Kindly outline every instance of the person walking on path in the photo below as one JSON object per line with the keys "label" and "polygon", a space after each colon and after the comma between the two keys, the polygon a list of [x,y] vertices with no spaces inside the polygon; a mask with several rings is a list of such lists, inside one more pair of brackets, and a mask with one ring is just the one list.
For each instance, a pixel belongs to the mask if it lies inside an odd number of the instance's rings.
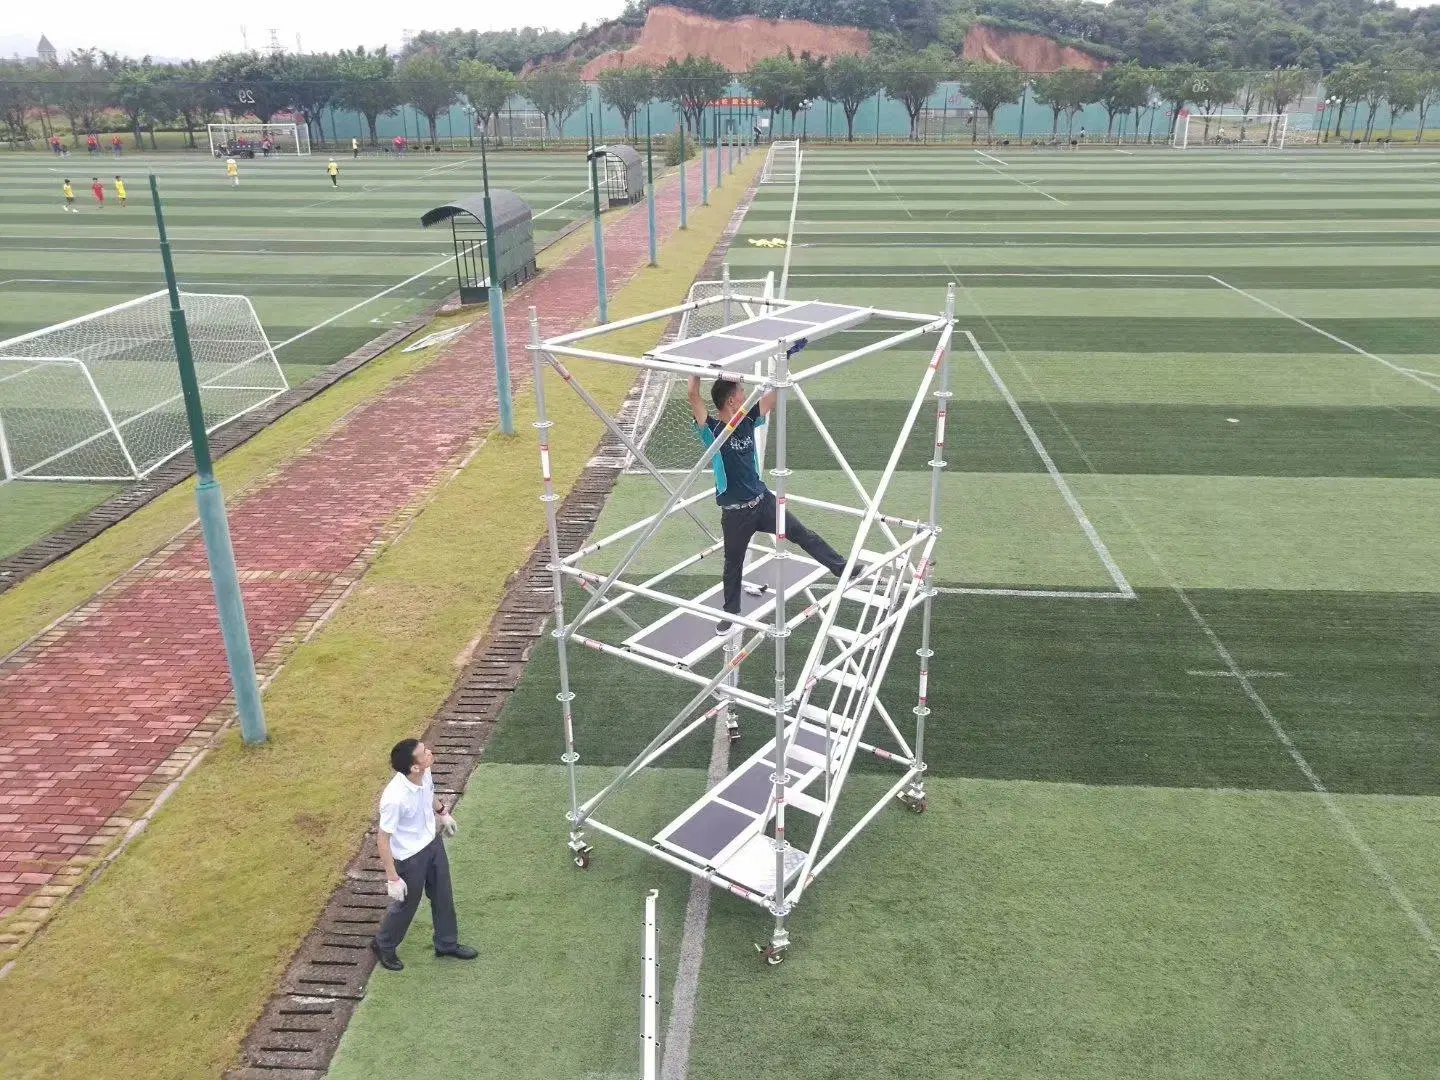
{"label": "person walking on path", "polygon": [[332,157],[328,162],[326,171],[332,183],[332,187],[338,188],[338,178],[339,168],[335,160]]}
{"label": "person walking on path", "polygon": [[[699,377],[689,379],[689,401],[697,435],[706,449],[723,437],[721,448],[711,459],[724,542],[723,589],[723,611],[730,614],[740,613],[743,570],[749,544],[757,532],[777,533],[777,500],[761,479],[754,428],[764,425],[774,403],[774,392],[767,393],[746,413],[739,412],[746,398],[739,383],[722,378],[715,380],[710,393],[718,416],[711,416],[701,396]],[[843,572],[847,562],[821,537],[807,528],[786,509],[783,538],[792,541],[838,578]],[[716,625],[716,635],[729,635],[734,624],[726,619]],[[745,590],[753,595],[763,594],[769,586],[743,583]]]}
{"label": "person walking on path", "polygon": [[352,136],[351,144],[352,154],[352,158],[358,160],[360,149],[358,138]]}
{"label": "person walking on path", "polygon": [[431,900],[435,956],[472,960],[479,954],[474,949],[460,943],[447,856],[442,836],[453,836],[459,827],[435,794],[431,772],[434,754],[424,743],[412,738],[397,743],[390,752],[390,763],[396,774],[385,788],[380,801],[378,845],[386,876],[386,889],[391,902],[371,947],[382,967],[392,971],[404,970],[397,951],[419,906],[423,890]]}

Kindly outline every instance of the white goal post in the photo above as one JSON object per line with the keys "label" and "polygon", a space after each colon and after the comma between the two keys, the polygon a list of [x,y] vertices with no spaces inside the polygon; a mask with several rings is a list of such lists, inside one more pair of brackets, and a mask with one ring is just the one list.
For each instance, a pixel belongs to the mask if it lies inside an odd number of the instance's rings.
{"label": "white goal post", "polygon": [[210,149],[213,156],[219,158],[241,154],[245,156],[309,156],[311,152],[308,123],[207,123]]}
{"label": "white goal post", "polygon": [[[191,444],[170,323],[169,293],[160,291],[83,317],[0,342],[0,483],[21,480],[121,481],[140,480]],[[287,381],[249,298],[236,295],[181,293],[208,432],[262,406],[289,388]]]}
{"label": "white goal post", "polygon": [[800,149],[798,140],[773,142],[769,147],[760,180],[761,184],[795,184],[798,178]]}
{"label": "white goal post", "polygon": [[1183,110],[1177,119],[1171,146],[1178,149],[1207,148],[1246,148],[1281,149],[1285,147],[1288,125],[1288,114],[1192,113]]}

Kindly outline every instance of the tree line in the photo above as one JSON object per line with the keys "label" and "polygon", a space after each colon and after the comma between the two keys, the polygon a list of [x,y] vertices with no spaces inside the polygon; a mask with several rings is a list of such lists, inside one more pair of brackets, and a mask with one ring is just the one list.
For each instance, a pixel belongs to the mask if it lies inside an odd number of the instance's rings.
{"label": "tree line", "polygon": [[[746,72],[733,74],[708,56],[672,59],[662,66],[626,65],[604,71],[597,80],[600,99],[621,114],[627,132],[639,137],[638,118],[651,101],[672,104],[692,131],[703,131],[706,111],[738,81],[770,114],[777,132],[788,115],[792,134],[797,120],[815,101],[828,100],[840,106],[852,141],[859,108],[880,93],[900,104],[907,114],[912,139],[941,82],[954,81],[994,127],[995,112],[1027,93],[1052,110],[1052,136],[1090,103],[1103,105],[1112,128],[1120,117],[1165,106],[1171,130],[1182,109],[1282,112],[1323,79],[1339,123],[1347,108],[1366,109],[1365,137],[1411,111],[1420,115],[1416,139],[1423,135],[1426,111],[1440,99],[1440,63],[1409,47],[1339,64],[1328,72],[1292,65],[1250,71],[1187,62],[1147,65],[1133,59],[1096,73],[1071,68],[1034,76],[1008,64],[959,60],[947,47],[935,43],[922,50],[889,47],[864,56],[777,56],[758,61]],[[458,104],[469,110],[480,130],[496,131],[501,112],[517,99],[529,101],[557,135],[568,118],[587,104],[590,92],[574,65],[546,65],[523,76],[474,56],[452,59],[419,50],[400,57],[362,47],[333,54],[223,54],[210,61],[167,65],[84,49],[51,66],[0,62],[0,116],[12,139],[51,136],[55,111],[67,118],[74,143],[85,133],[114,128],[105,118],[119,115],[139,146],[147,129],[153,147],[155,127],[178,126],[190,140],[216,117],[270,121],[285,113],[309,125],[312,142],[325,144],[319,121],[328,107],[363,115],[370,143],[378,142],[378,121],[407,104],[427,119],[431,141],[436,140],[438,119]]]}

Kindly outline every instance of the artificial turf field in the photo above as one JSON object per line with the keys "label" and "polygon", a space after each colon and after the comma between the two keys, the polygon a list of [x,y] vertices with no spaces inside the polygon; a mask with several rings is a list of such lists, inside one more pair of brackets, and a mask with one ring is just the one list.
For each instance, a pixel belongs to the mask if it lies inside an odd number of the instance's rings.
{"label": "artificial turf field", "polygon": [[[1440,642],[1440,582],[1432,552],[1440,526],[1440,155],[1087,153],[1058,156],[832,151],[807,153],[790,252],[789,295],[934,312],[957,281],[958,340],[936,604],[928,814],[884,813],[807,894],[790,921],[795,943],[783,967],[764,969],[749,948],[767,932],[766,914],[726,894],[713,897],[689,1055],[690,1077],[1431,1077],[1440,1053],[1433,1003],[1440,992],[1440,727],[1434,659]],[[483,958],[463,970],[428,958],[424,915],[404,948],[405,975],[377,973],[333,1064],[333,1077],[383,1076],[419,1064],[432,1076],[603,1077],[635,1074],[641,895],[659,887],[668,1007],[688,878],[602,838],[584,875],[566,860],[555,656],[543,651],[530,667],[460,808],[463,830],[451,846],[464,934]],[[633,755],[687,695],[661,678],[578,649],[572,667],[583,785],[592,790]],[[813,385],[818,407],[862,477],[880,469],[925,356],[917,350],[857,364]],[[645,836],[700,794],[710,747],[701,737],[642,778],[609,819]],[[790,192],[763,188],[729,256],[736,278],[782,270],[783,252],[746,243],[789,233]],[[824,498],[844,493],[845,481],[798,422],[789,440],[794,489]],[[921,424],[886,508],[902,513],[924,500],[930,427]],[[600,524],[605,533],[658,503],[648,478],[623,476]],[[884,699],[898,717],[915,702],[914,634],[892,665]],[[642,576],[697,548],[694,536],[671,527],[631,571]],[[650,448],[670,468],[688,463],[680,425],[663,419]],[[875,765],[852,776],[857,802],[890,782]],[[766,691],[769,657],[758,655],[745,682]],[[806,513],[839,547],[843,523]],[[732,761],[765,738],[752,720]],[[714,578],[698,574],[675,591],[699,594]]]}
{"label": "artificial turf field", "polygon": [[[428,209],[481,190],[479,155],[339,156],[340,187],[332,190],[323,152],[311,156],[242,160],[239,188],[231,185],[222,162],[201,153],[54,158],[47,154],[0,154],[0,314],[0,341],[127,301],[164,288],[147,173],[157,173],[180,286],[187,291],[243,294],[251,299],[290,384],[297,385],[380,333],[438,301],[453,287],[455,269],[448,227],[422,231],[418,219]],[[491,187],[514,189],[532,206],[537,245],[589,209],[583,154],[497,153],[490,158]],[[0,558],[27,545],[119,490],[118,484],[0,484]],[[79,214],[64,213],[59,184],[67,176],[75,185]],[[106,184],[106,207],[98,210],[88,188],[95,174]],[[113,178],[117,172],[126,179],[130,204],[122,209],[115,201]]]}

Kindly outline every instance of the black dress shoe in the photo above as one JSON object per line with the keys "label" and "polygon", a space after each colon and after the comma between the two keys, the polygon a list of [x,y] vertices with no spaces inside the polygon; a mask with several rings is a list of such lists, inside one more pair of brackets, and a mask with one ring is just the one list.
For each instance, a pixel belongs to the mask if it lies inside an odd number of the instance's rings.
{"label": "black dress shoe", "polygon": [[382,949],[376,940],[372,939],[370,947],[380,965],[390,971],[402,971],[404,967],[403,963],[393,951],[388,952]]}
{"label": "black dress shoe", "polygon": [[446,950],[436,949],[435,952],[437,957],[446,957],[464,960],[472,960],[478,957],[478,953],[474,948],[461,944],[459,944],[451,949]]}

